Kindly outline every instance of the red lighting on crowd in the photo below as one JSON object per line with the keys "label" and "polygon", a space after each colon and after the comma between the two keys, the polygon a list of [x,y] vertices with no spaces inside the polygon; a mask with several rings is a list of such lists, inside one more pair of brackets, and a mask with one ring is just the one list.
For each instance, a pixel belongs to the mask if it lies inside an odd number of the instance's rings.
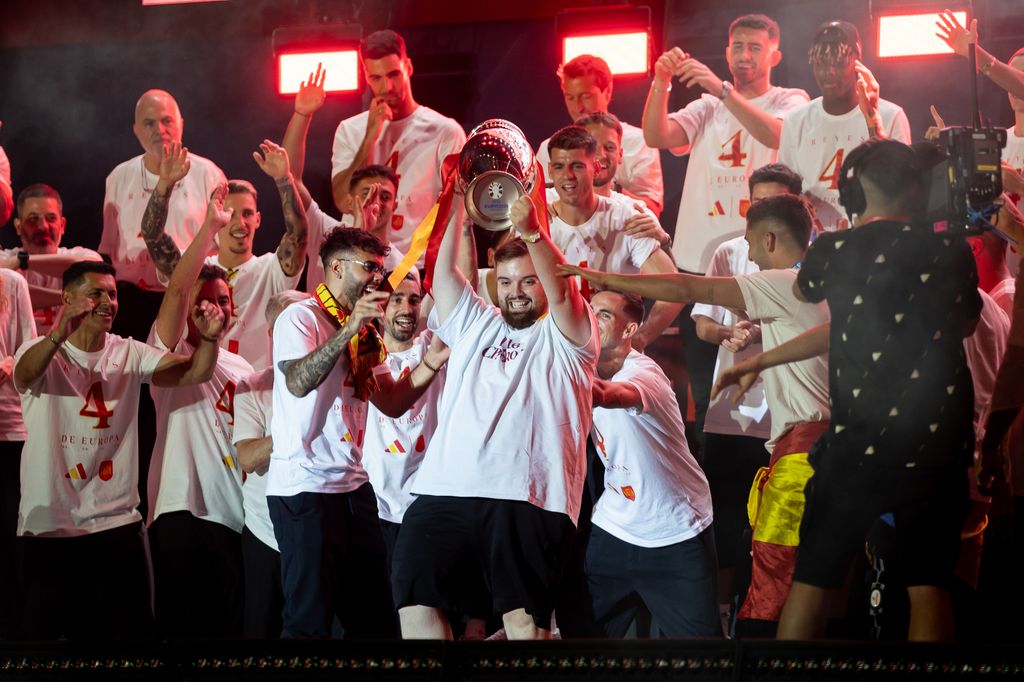
{"label": "red lighting on crowd", "polygon": [[296,94],[302,82],[308,79],[320,64],[326,72],[324,87],[325,92],[351,92],[360,89],[358,55],[357,50],[345,50],[279,54],[277,59],[278,65],[278,93],[282,95]]}
{"label": "red lighting on crowd", "polygon": [[648,31],[641,32],[615,33],[596,35],[567,36],[563,38],[563,64],[578,56],[585,54],[601,57],[607,62],[613,75],[644,74],[648,71],[649,39]]}
{"label": "red lighting on crowd", "polygon": [[[894,58],[952,54],[952,50],[937,34],[936,24],[940,15],[939,11],[923,13],[880,15],[878,19],[878,58]],[[961,25],[967,25],[967,12],[962,10],[952,12]]]}

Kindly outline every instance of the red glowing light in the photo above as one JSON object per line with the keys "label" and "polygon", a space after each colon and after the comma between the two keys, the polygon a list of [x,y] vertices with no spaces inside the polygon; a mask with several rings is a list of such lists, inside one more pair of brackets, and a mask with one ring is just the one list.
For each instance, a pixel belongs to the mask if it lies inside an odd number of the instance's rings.
{"label": "red glowing light", "polygon": [[631,32],[564,36],[563,41],[563,64],[580,55],[586,54],[600,57],[607,62],[613,75],[646,74],[648,70],[649,58],[649,33],[645,31],[635,31]]}
{"label": "red glowing light", "polygon": [[278,92],[282,95],[297,93],[302,82],[308,79],[316,71],[319,63],[326,71],[324,86],[325,92],[351,92],[360,89],[358,55],[355,49],[344,50],[294,53],[283,53],[278,56]]}
{"label": "red glowing light", "polygon": [[220,2],[225,0],[142,0],[142,6],[153,5],[185,4],[191,3],[210,2]]}
{"label": "red glowing light", "polygon": [[[936,24],[940,16],[940,12],[883,15],[878,18],[878,58],[892,58],[952,54],[952,50],[937,34]],[[967,11],[960,10],[952,12],[961,25],[967,25]]]}

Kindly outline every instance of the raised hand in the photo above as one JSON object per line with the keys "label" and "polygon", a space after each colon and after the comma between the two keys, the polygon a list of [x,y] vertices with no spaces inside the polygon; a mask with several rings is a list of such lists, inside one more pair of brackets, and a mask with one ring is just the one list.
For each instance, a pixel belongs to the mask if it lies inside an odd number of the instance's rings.
{"label": "raised hand", "polygon": [[690,58],[688,54],[684,52],[679,47],[675,47],[670,50],[665,52],[656,60],[654,71],[655,73],[654,80],[663,85],[668,85],[672,79],[679,74],[683,63]]}
{"label": "raised hand", "polygon": [[226,197],[228,188],[224,183],[216,187],[212,193],[207,206],[207,211],[204,226],[208,226],[216,231],[220,229],[229,223],[232,217],[233,213],[224,208],[224,201]]}
{"label": "raised hand", "polygon": [[381,204],[379,200],[381,185],[380,183],[373,183],[370,187],[365,196],[353,195],[353,200],[354,204],[353,211],[353,227],[369,231],[375,227],[381,211]]}
{"label": "raised hand", "polygon": [[716,399],[721,392],[729,386],[734,385],[738,387],[732,398],[733,404],[739,404],[746,393],[761,375],[750,358],[721,371],[712,388],[711,398]]}
{"label": "raised hand", "polygon": [[385,97],[374,97],[371,102],[368,112],[366,135],[367,138],[375,141],[379,135],[385,121],[389,121],[393,120],[393,113],[390,107],[387,103]]}
{"label": "raised hand", "polygon": [[373,320],[382,318],[384,314],[384,309],[391,294],[385,291],[373,291],[363,295],[357,301],[348,319],[348,324],[354,325],[356,329],[360,329]]}
{"label": "raised hand", "polygon": [[723,90],[723,81],[706,65],[693,58],[689,57],[682,62],[677,71],[680,82],[687,87],[698,86],[707,92],[717,97],[721,95]]}
{"label": "raised hand", "polygon": [[87,314],[93,311],[97,306],[97,302],[87,297],[81,297],[70,303],[65,303],[59,310],[51,332],[54,336],[63,341],[77,328]]}
{"label": "raised hand", "polygon": [[646,210],[646,205],[641,202],[635,202],[634,207],[636,212],[623,223],[623,229],[626,234],[636,239],[649,238],[654,239],[661,244],[669,243],[670,239],[669,235],[664,231],[657,220]]}
{"label": "raised hand", "polygon": [[265,139],[259,146],[262,156],[259,151],[253,153],[253,157],[260,169],[276,181],[286,178],[290,175],[290,164],[288,155],[286,150],[269,139]]}
{"label": "raised hand", "polygon": [[872,72],[858,60],[854,62],[857,75],[857,87],[858,100],[861,111],[868,123],[869,128],[873,128],[880,136],[885,132],[881,129],[883,125],[879,110],[879,85]]}
{"label": "raised hand", "polygon": [[600,288],[605,286],[604,277],[605,273],[600,271],[584,268],[580,266],[564,263],[556,265],[556,274],[563,277],[579,276]]}
{"label": "raised hand", "polygon": [[1001,166],[1002,170],[1002,179],[1003,187],[1006,192],[1020,196],[1024,196],[1024,176],[1016,169],[1004,161]]}
{"label": "raised hand", "polygon": [[944,120],[939,113],[934,105],[930,105],[930,112],[934,122],[934,125],[928,128],[924,136],[926,140],[933,141],[937,140],[942,129],[946,127]]}
{"label": "raised hand", "polygon": [[326,75],[326,70],[322,69],[322,65],[318,63],[317,72],[311,73],[308,80],[302,82],[296,97],[294,106],[295,112],[308,117],[321,108],[324,103],[326,95],[323,87]]}
{"label": "raised hand", "polygon": [[972,19],[970,30],[965,28],[951,11],[947,9],[942,12],[936,24],[938,31],[935,35],[942,39],[958,56],[968,57],[969,46],[972,44],[977,45],[977,19]]}
{"label": "raised hand", "polygon": [[529,195],[522,195],[511,207],[509,216],[513,226],[519,234],[534,234],[540,230],[540,226],[535,205],[532,199]]}
{"label": "raised hand", "polygon": [[190,161],[188,157],[188,149],[182,146],[180,142],[173,141],[163,146],[162,153],[158,166],[158,187],[164,192],[169,189],[186,176],[190,168]]}
{"label": "raised hand", "polygon": [[203,300],[193,307],[191,312],[191,316],[196,328],[201,336],[209,340],[219,338],[221,333],[224,329],[225,317],[221,308],[210,301]]}

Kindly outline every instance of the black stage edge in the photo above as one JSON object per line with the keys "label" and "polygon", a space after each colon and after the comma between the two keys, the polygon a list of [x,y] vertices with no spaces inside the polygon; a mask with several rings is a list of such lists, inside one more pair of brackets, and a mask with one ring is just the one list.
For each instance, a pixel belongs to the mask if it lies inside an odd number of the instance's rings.
{"label": "black stage edge", "polygon": [[0,645],[0,677],[5,679],[58,680],[69,679],[175,681],[228,680],[395,680],[436,682],[510,680],[725,680],[744,681],[790,679],[821,680],[926,680],[967,679],[1000,680],[1024,677],[1024,646],[915,645],[883,643],[740,641],[566,641],[533,643],[511,642],[416,642],[264,641],[124,643],[63,643]]}

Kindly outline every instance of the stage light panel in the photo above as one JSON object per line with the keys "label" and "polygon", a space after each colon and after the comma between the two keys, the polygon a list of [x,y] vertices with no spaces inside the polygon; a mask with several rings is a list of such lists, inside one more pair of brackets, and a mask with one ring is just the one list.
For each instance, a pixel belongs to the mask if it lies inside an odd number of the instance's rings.
{"label": "stage light panel", "polygon": [[[897,58],[952,54],[952,49],[936,34],[938,30],[935,24],[939,21],[940,12],[928,12],[926,13],[907,13],[883,15],[878,15],[878,49],[877,53],[879,58]],[[961,24],[967,26],[968,14],[964,9],[952,12]]]}
{"label": "stage light panel", "polygon": [[607,62],[613,75],[644,74],[648,71],[649,35],[646,31],[633,32],[567,36],[563,37],[563,64],[580,55],[586,54],[600,57]]}
{"label": "stage light panel", "polygon": [[350,92],[360,90],[358,55],[355,49],[346,50],[324,51],[279,54],[277,58],[278,66],[278,93],[282,95],[296,94],[302,82],[315,73],[319,63],[326,71],[324,86],[325,92]]}

